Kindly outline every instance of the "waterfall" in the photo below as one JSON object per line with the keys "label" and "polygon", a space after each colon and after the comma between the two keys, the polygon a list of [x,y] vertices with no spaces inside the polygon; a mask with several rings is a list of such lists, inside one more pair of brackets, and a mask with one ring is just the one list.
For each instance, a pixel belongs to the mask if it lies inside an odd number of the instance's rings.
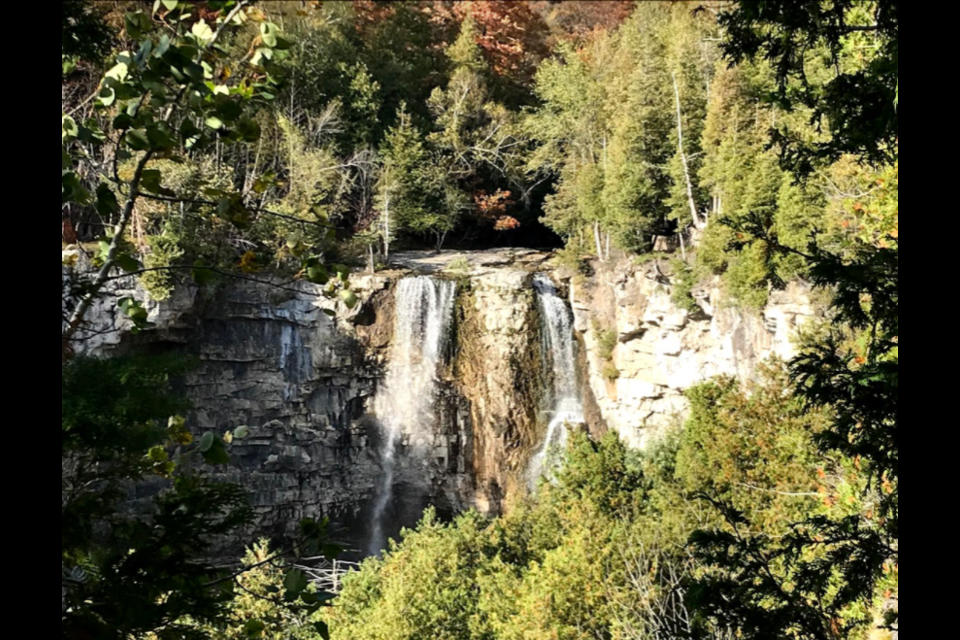
{"label": "waterfall", "polygon": [[401,280],[396,291],[396,314],[393,340],[385,383],[375,398],[374,407],[382,428],[381,460],[382,478],[373,513],[373,529],[369,549],[371,555],[378,555],[386,546],[384,519],[394,497],[393,487],[397,470],[398,450],[405,436],[409,439],[409,454],[423,456],[426,452],[421,450],[430,439],[436,422],[435,410],[438,386],[438,372],[451,329],[457,284],[428,277],[415,277]]}
{"label": "waterfall", "polygon": [[549,276],[541,274],[536,276],[534,283],[543,323],[545,362],[552,367],[552,386],[550,420],[545,441],[531,461],[529,472],[531,485],[534,486],[550,465],[547,460],[552,452],[565,449],[569,435],[568,425],[584,423],[583,407],[577,372],[577,355],[572,312],[557,290]]}

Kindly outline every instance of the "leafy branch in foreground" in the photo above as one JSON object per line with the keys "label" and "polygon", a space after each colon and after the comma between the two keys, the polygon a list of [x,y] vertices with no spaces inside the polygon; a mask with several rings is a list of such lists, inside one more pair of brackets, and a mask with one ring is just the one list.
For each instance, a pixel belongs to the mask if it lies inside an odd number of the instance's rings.
{"label": "leafy branch in foreground", "polygon": [[[261,132],[254,111],[273,100],[278,89],[274,68],[291,46],[278,27],[248,0],[208,2],[208,11],[194,12],[192,3],[167,1],[155,3],[152,16],[140,10],[125,14],[125,34],[136,43],[135,50],[121,52],[101,81],[94,106],[100,117],[78,122],[70,115],[62,114],[62,205],[94,206],[105,220],[111,221],[112,233],[102,241],[97,273],[77,297],[77,303],[62,329],[62,345],[65,355],[91,307],[116,269],[131,273],[143,268],[126,238],[137,210],[143,200],[158,200],[182,206],[180,211],[194,210],[205,224],[247,229],[263,216],[281,216],[302,225],[328,226],[309,210],[298,216],[268,211],[254,202],[271,184],[270,174],[249,182],[249,191],[239,191],[213,183],[205,176],[190,186],[190,198],[166,186],[166,169],[227,145],[248,146],[260,140]],[[329,286],[332,279],[316,266],[321,260],[298,242],[295,255],[303,261],[303,277]],[[100,175],[89,175],[90,158],[99,152],[109,159]],[[349,289],[349,281],[337,281],[330,294]]]}

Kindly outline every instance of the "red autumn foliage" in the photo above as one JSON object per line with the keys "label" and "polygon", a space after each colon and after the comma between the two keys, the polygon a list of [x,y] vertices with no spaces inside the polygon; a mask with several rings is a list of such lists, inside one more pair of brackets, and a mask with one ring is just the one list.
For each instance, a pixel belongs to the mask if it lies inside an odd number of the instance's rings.
{"label": "red autumn foliage", "polygon": [[505,214],[515,202],[511,199],[512,193],[508,191],[499,190],[493,194],[488,194],[482,190],[473,196],[478,213],[478,217],[482,220],[491,221],[495,230],[503,232],[517,229],[522,225],[518,220]]}
{"label": "red autumn foliage", "polygon": [[530,3],[532,9],[538,12],[554,32],[561,36],[576,38],[582,37],[599,30],[611,31],[615,29],[629,17],[635,8],[635,0],[537,0]]}
{"label": "red autumn foliage", "polygon": [[452,9],[459,23],[471,15],[478,27],[478,44],[495,73],[502,76],[519,77],[532,77],[535,72],[537,63],[550,52],[547,45],[548,30],[542,18],[532,7],[530,2],[518,0],[475,0],[468,2],[456,2]]}

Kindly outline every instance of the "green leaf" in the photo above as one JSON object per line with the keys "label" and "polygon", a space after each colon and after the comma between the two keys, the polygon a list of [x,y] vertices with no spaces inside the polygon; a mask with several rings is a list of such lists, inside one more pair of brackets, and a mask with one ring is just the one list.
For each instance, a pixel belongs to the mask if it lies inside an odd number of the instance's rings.
{"label": "green leaf", "polygon": [[201,453],[205,453],[209,451],[213,446],[216,440],[216,436],[211,432],[206,432],[202,437],[199,444],[199,449]]}
{"label": "green leaf", "polygon": [[250,428],[247,426],[242,426],[237,428],[234,432],[234,438],[240,440],[247,438],[250,434]]}
{"label": "green leaf", "polygon": [[131,298],[123,298],[117,303],[120,309],[132,322],[134,326],[134,333],[148,326],[148,312],[139,302]]}
{"label": "green leaf", "polygon": [[215,130],[219,130],[224,128],[224,124],[223,121],[216,117],[211,117],[206,119],[205,123],[208,128]]}
{"label": "green leaf", "polygon": [[318,621],[314,623],[314,628],[322,640],[330,640],[330,634],[329,629],[327,623],[322,621]]}
{"label": "green leaf", "polygon": [[242,118],[237,124],[235,128],[236,133],[244,142],[255,142],[259,140],[261,136],[261,126],[255,121],[248,118]]}
{"label": "green leaf", "polygon": [[204,459],[207,464],[220,466],[229,464],[230,458],[228,453],[222,440],[218,438],[215,438],[214,442],[211,446],[210,449],[203,453]]}
{"label": "green leaf", "polygon": [[128,63],[120,62],[105,73],[105,78],[114,80],[122,84],[129,76],[129,68]]}
{"label": "green leaf", "polygon": [[255,66],[263,66],[265,61],[271,60],[274,56],[274,52],[272,49],[264,47],[259,47],[251,59],[251,64]]}
{"label": "green leaf", "polygon": [[139,129],[128,131],[123,138],[129,148],[135,151],[147,151],[150,147],[150,143],[145,131]]}
{"label": "green leaf", "polygon": [[79,133],[79,128],[75,120],[71,116],[63,114],[62,117],[62,141],[75,138]]}
{"label": "green leaf", "polygon": [[115,194],[107,184],[100,184],[97,188],[96,192],[97,202],[96,206],[98,211],[103,217],[108,218],[120,212],[119,203]]}
{"label": "green leaf", "polygon": [[204,20],[200,20],[193,25],[191,32],[201,44],[205,45],[212,40],[214,36],[214,32],[208,24]]}
{"label": "green leaf", "polygon": [[62,148],[62,171],[65,171],[71,169],[73,165],[72,158],[66,150]]}
{"label": "green leaf", "polygon": [[130,128],[133,124],[133,117],[126,113],[121,113],[114,119],[113,124],[113,128],[116,130],[125,130]]}
{"label": "green leaf", "polygon": [[125,14],[125,24],[128,36],[135,40],[139,40],[150,31],[152,25],[152,21],[150,17],[140,11],[130,12]]}
{"label": "green leaf", "polygon": [[171,45],[171,38],[167,35],[163,35],[158,42],[154,51],[154,57],[159,58],[163,57],[169,50]]}
{"label": "green leaf", "polygon": [[354,309],[359,302],[358,298],[353,291],[349,290],[344,290],[340,292],[340,296],[342,303],[349,309]]}
{"label": "green leaf", "polygon": [[279,27],[275,23],[266,22],[261,24],[260,28],[262,41],[268,47],[273,48],[277,46],[278,42]]}
{"label": "green leaf", "polygon": [[215,273],[208,269],[199,267],[191,270],[191,277],[198,286],[203,287],[211,283],[214,279]]}
{"label": "green leaf", "polygon": [[315,266],[308,266],[305,271],[306,279],[313,284],[326,285],[331,280],[327,271],[322,265],[317,265]]}
{"label": "green leaf", "polygon": [[288,596],[299,597],[300,594],[308,588],[309,582],[306,575],[301,570],[293,570],[287,574],[284,582],[284,586],[287,592]]}
{"label": "green leaf", "polygon": [[176,140],[173,133],[165,123],[158,123],[147,128],[147,136],[151,146],[155,150],[167,151],[173,148],[176,144]]}
{"label": "green leaf", "polygon": [[276,185],[276,173],[271,171],[259,177],[254,183],[253,188],[254,192],[258,194],[263,194],[270,188]]}
{"label": "green leaf", "polygon": [[243,630],[245,637],[252,639],[262,638],[266,630],[266,625],[262,622],[258,620],[250,620],[245,625]]}
{"label": "green leaf", "polygon": [[188,118],[182,122],[180,129],[180,134],[183,139],[186,140],[197,137],[198,135],[202,133],[201,129],[194,123],[192,119]]}
{"label": "green leaf", "polygon": [[114,259],[114,264],[125,272],[128,273],[133,273],[139,271],[141,268],[141,264],[133,257],[128,254],[120,254]]}
{"label": "green leaf", "polygon": [[160,170],[154,169],[143,170],[141,181],[141,186],[146,192],[154,194],[161,194],[164,190],[161,184],[162,182],[162,174]]}
{"label": "green leaf", "polygon": [[341,264],[333,264],[332,268],[338,277],[341,282],[346,283],[349,281],[350,269],[348,266]]}
{"label": "green leaf", "polygon": [[218,95],[214,98],[215,112],[216,116],[220,118],[223,122],[231,123],[237,120],[243,114],[243,108],[239,101],[229,96]]}
{"label": "green leaf", "polygon": [[175,11],[179,3],[179,0],[160,0],[161,4],[169,11]]}
{"label": "green leaf", "polygon": [[241,229],[248,227],[251,222],[251,217],[249,212],[244,205],[242,198],[239,194],[234,194],[227,197],[220,199],[218,206],[218,217],[231,223],[238,228]]}

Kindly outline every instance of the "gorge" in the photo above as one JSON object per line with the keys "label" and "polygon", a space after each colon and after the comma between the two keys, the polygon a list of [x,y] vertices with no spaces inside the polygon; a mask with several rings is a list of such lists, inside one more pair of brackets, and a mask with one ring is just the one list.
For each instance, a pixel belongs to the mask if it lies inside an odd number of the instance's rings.
{"label": "gorge", "polygon": [[[553,254],[518,250],[456,254],[401,254],[392,271],[350,278],[362,302],[353,310],[323,296],[314,284],[278,285],[229,280],[211,292],[184,288],[166,303],[152,303],[132,281],[123,281],[96,307],[87,347],[93,354],[120,354],[132,350],[189,354],[197,363],[180,384],[195,408],[186,421],[194,433],[225,433],[246,425],[251,436],[231,445],[232,464],[219,475],[248,489],[258,514],[257,534],[280,538],[293,535],[300,519],[328,517],[342,527],[340,535],[360,555],[374,555],[404,527],[414,526],[428,505],[449,516],[472,508],[496,516],[549,470],[549,455],[562,447],[569,430],[583,425],[596,435],[614,429],[628,445],[640,448],[681,420],[686,410],[685,389],[717,375],[730,375],[748,381],[764,359],[791,357],[795,330],[817,314],[805,290],[798,285],[773,294],[770,305],[755,315],[725,305],[719,287],[696,290],[699,312],[692,313],[671,302],[672,284],[657,264],[594,265],[593,274],[573,273],[557,265]],[[115,307],[115,299],[129,296],[144,300],[152,325],[135,336]]]}

